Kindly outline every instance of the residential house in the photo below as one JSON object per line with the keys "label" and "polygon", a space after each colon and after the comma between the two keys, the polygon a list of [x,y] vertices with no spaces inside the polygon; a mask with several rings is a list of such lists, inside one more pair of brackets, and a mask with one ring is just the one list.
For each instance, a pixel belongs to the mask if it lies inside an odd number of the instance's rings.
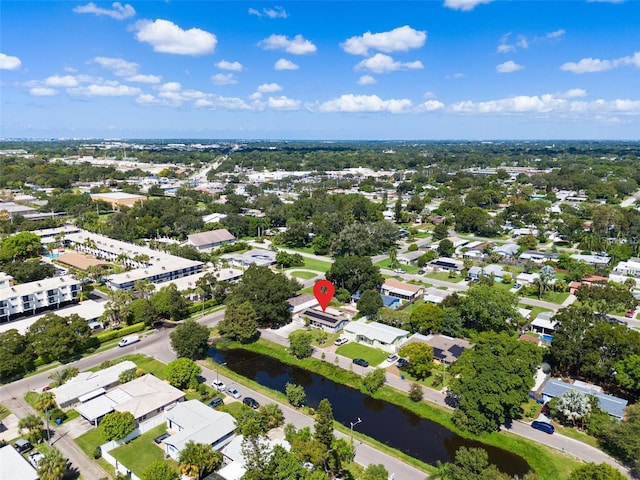
{"label": "residential house", "polygon": [[232,441],[235,435],[236,423],[235,418],[228,413],[213,409],[198,400],[190,400],[176,404],[166,410],[165,415],[168,431],[175,431],[171,436],[163,441],[166,455],[176,460],[179,458],[180,453],[190,440],[198,444],[211,445],[214,449],[219,450]]}
{"label": "residential house", "polygon": [[395,327],[376,322],[353,321],[345,325],[343,335],[353,341],[381,349],[388,352],[395,352],[396,348],[409,336],[409,332]]}
{"label": "residential house", "polygon": [[290,298],[286,301],[289,305],[289,309],[294,315],[303,311],[307,309],[319,306],[318,302],[314,295],[303,293]]}
{"label": "residential house", "polygon": [[508,272],[505,272],[502,266],[495,264],[491,264],[483,267],[482,271],[484,276],[492,278],[498,282],[502,282],[503,276]]}
{"label": "residential house", "polygon": [[447,257],[440,257],[429,262],[429,266],[435,271],[451,271],[458,272],[462,270],[464,266],[464,262],[460,260]]}
{"label": "residential house", "polygon": [[555,331],[558,321],[553,319],[555,312],[551,311],[546,311],[544,312],[540,312],[533,321],[529,325],[531,331],[539,334],[543,334],[552,335]]}
{"label": "residential house", "polygon": [[542,252],[531,250],[526,250],[520,254],[519,259],[521,261],[525,261],[529,260],[537,264],[541,264],[548,261],[557,262],[559,255],[558,253],[550,252]]}
{"label": "residential house", "polygon": [[532,274],[524,273],[520,273],[515,278],[516,282],[522,285],[526,286],[533,285],[538,278],[540,277],[540,273],[530,273]]}
{"label": "residential house", "polygon": [[306,321],[308,321],[310,326],[323,329],[324,330],[331,333],[336,333],[342,331],[345,326],[349,321],[346,317],[340,314],[340,312],[334,309],[327,309],[323,311],[317,307],[315,308],[309,308],[300,313],[300,317]]}
{"label": "residential house", "polygon": [[414,334],[403,343],[403,346],[412,342],[418,342],[425,343],[433,347],[434,356],[434,360],[449,365],[457,361],[465,350],[472,348],[472,345],[466,340],[439,334],[432,334],[426,335],[418,334]]}
{"label": "residential house", "polygon": [[597,266],[602,266],[604,267],[608,265],[611,259],[610,257],[603,255],[572,254],[570,257],[578,261],[581,261],[587,264]]}
{"label": "residential house", "polygon": [[[244,437],[240,435],[234,438],[221,450],[224,460],[223,467],[218,471],[218,475],[224,480],[241,480],[244,476],[246,472],[246,461],[242,447]],[[264,446],[271,452],[276,445],[283,446],[288,452],[291,447],[287,441],[282,439],[274,439],[264,438]]]}
{"label": "residential house", "polygon": [[402,300],[412,301],[418,298],[424,293],[424,286],[415,285],[400,281],[393,278],[387,278],[381,287],[381,294],[398,298]]}
{"label": "residential house", "polygon": [[397,258],[398,262],[404,265],[415,265],[418,259],[425,254],[425,250],[417,250],[413,251],[409,251],[398,254]]}
{"label": "residential house", "polygon": [[446,290],[442,290],[434,287],[430,287],[425,289],[424,294],[424,301],[430,303],[437,304],[441,304],[444,300],[444,299],[450,295],[450,292]]}
{"label": "residential house", "polygon": [[276,253],[269,250],[253,249],[243,253],[235,253],[225,254],[221,256],[222,259],[227,261],[232,265],[241,268],[247,268],[251,265],[254,264],[258,266],[273,266],[276,262]]}
{"label": "residential house", "polygon": [[194,247],[201,252],[207,252],[226,244],[232,244],[237,240],[227,229],[217,229],[215,230],[202,232],[188,235],[187,244]]}
{"label": "residential house", "polygon": [[623,399],[602,393],[601,387],[594,385],[581,382],[568,383],[558,379],[550,379],[545,384],[543,390],[543,397],[545,402],[549,402],[552,398],[560,396],[567,391],[572,390],[576,390],[587,395],[597,398],[600,409],[604,410],[611,416],[619,420],[624,417],[624,411],[628,402]]}
{"label": "residential house", "polygon": [[35,469],[14,447],[9,444],[6,444],[0,448],[0,480],[38,480],[40,478]]}
{"label": "residential house", "polygon": [[520,247],[515,243],[505,243],[505,244],[497,246],[493,248],[492,252],[500,256],[508,258],[514,258],[518,252]]}
{"label": "residential house", "polygon": [[479,280],[482,275],[482,267],[478,266],[473,266],[469,268],[467,276],[470,280]]}

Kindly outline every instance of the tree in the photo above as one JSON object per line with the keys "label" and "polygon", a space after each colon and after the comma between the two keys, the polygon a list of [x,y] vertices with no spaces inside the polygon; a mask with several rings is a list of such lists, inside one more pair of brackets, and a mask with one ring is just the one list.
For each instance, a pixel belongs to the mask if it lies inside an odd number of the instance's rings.
{"label": "tree", "polygon": [[557,412],[566,420],[570,420],[575,427],[576,421],[583,422],[590,413],[591,411],[591,405],[589,396],[577,390],[573,389],[564,392],[558,399],[556,405]]}
{"label": "tree", "polygon": [[180,389],[189,388],[195,388],[197,385],[197,379],[202,371],[201,367],[192,360],[186,357],[182,357],[172,361],[165,367],[165,376],[167,381],[173,386]]}
{"label": "tree", "polygon": [[288,338],[290,346],[290,352],[299,359],[306,358],[310,357],[313,351],[312,343],[313,337],[312,333],[310,332],[298,330],[291,333]]}
{"label": "tree", "polygon": [[219,333],[241,342],[242,343],[247,343],[255,339],[258,334],[258,325],[256,313],[251,304],[247,301],[240,303],[232,301],[227,304],[223,320],[219,324]]}
{"label": "tree", "polygon": [[460,447],[455,454],[455,462],[443,465],[435,475],[428,478],[434,478],[442,480],[485,480],[490,478],[490,468],[487,451],[481,448],[474,448]]}
{"label": "tree", "polygon": [[398,267],[398,252],[396,248],[393,248],[389,249],[388,254],[390,262],[390,269],[394,269]]}
{"label": "tree", "polygon": [[222,465],[223,459],[222,454],[214,449],[211,445],[196,443],[192,440],[184,446],[179,455],[179,469],[182,474],[199,480],[204,476],[218,469]]}
{"label": "tree", "polygon": [[439,306],[429,303],[425,303],[414,308],[410,316],[410,323],[411,331],[425,334],[434,332],[441,331],[444,323],[444,310]]}
{"label": "tree", "polygon": [[241,449],[245,462],[246,473],[243,477],[244,480],[261,480],[268,477],[264,474],[264,467],[269,464],[270,450],[265,436],[261,426],[254,420],[249,420],[243,427],[241,432],[243,437]]}
{"label": "tree", "polygon": [[16,329],[11,329],[4,332],[0,332],[0,381],[6,381],[30,371],[34,368],[34,361],[36,357],[32,347],[25,336],[21,335]]}
{"label": "tree", "polygon": [[287,324],[291,319],[291,314],[287,300],[301,287],[297,281],[291,281],[281,274],[275,273],[266,267],[251,265],[245,272],[241,280],[232,290],[232,299],[239,304],[249,302],[254,310],[260,327],[270,327]]}
{"label": "tree", "polygon": [[345,288],[352,294],[358,291],[375,290],[381,286],[384,280],[380,272],[378,267],[374,266],[369,257],[349,256],[336,258],[330,269],[326,272],[326,278],[330,281],[338,288]]}
{"label": "tree", "polygon": [[632,354],[616,363],[615,367],[616,375],[616,380],[620,386],[637,395],[640,391],[640,354]]}
{"label": "tree", "polygon": [[284,423],[284,415],[282,410],[278,404],[274,403],[269,403],[261,406],[258,410],[259,414],[262,416],[265,427],[268,430],[279,427]]}
{"label": "tree", "polygon": [[268,465],[263,470],[269,475],[271,480],[304,480],[308,478],[308,472],[297,457],[295,453],[289,451],[280,445],[275,445],[271,453]]}
{"label": "tree", "polygon": [[143,298],[132,300],[129,306],[130,314],[127,318],[130,322],[132,324],[143,322],[148,326],[154,325],[159,319],[158,314],[150,301]]}
{"label": "tree", "polygon": [[0,261],[3,262],[7,261],[26,260],[24,259],[39,257],[43,251],[40,237],[32,232],[21,232],[7,238],[0,243]]}
{"label": "tree", "polygon": [[320,444],[324,445],[327,449],[331,448],[332,443],[334,439],[334,428],[333,424],[334,420],[332,408],[331,404],[328,399],[324,398],[320,402],[316,411],[314,426],[315,433],[314,437]]}
{"label": "tree", "polygon": [[296,407],[300,407],[305,404],[306,398],[306,394],[303,386],[287,382],[285,389],[285,394],[290,404]]}
{"label": "tree", "polygon": [[446,238],[444,239],[443,239],[439,242],[437,251],[440,256],[448,257],[452,256],[455,250],[455,248],[452,241]]}
{"label": "tree", "polygon": [[75,314],[65,317],[61,317],[50,312],[32,324],[26,336],[28,342],[33,348],[36,354],[45,359],[50,359],[61,360],[69,358],[83,351],[91,334],[91,332],[86,320]]}
{"label": "tree", "polygon": [[433,347],[425,343],[419,342],[412,342],[402,346],[398,352],[400,356],[407,359],[408,363],[405,369],[410,374],[419,379],[423,379],[429,376],[433,367]]}
{"label": "tree", "polygon": [[448,234],[448,229],[445,223],[439,223],[437,224],[436,224],[433,230],[432,236],[433,238],[433,242],[442,240],[448,237],[449,233]]}
{"label": "tree", "polygon": [[23,417],[19,420],[18,425],[20,435],[23,435],[23,431],[26,430],[27,432],[27,439],[33,444],[38,443],[43,437],[43,429],[44,423],[42,419],[38,415],[34,414],[28,414],[27,416]]}
{"label": "tree", "polygon": [[188,319],[177,327],[170,335],[172,349],[174,350],[179,357],[196,358],[200,357],[206,350],[208,346],[209,334],[208,328],[192,319]]}
{"label": "tree", "polygon": [[376,368],[365,375],[362,379],[362,385],[364,390],[369,394],[375,393],[378,389],[382,387],[386,381],[386,373],[385,369],[380,368]]}
{"label": "tree", "polygon": [[131,412],[123,412],[115,411],[105,415],[99,423],[99,429],[107,441],[116,440],[121,440],[125,438],[137,428],[136,420]]}
{"label": "tree", "polygon": [[362,294],[360,298],[357,303],[357,307],[360,314],[366,317],[374,317],[383,306],[383,302],[381,296],[377,291],[373,290],[365,290]]}
{"label": "tree", "polygon": [[369,464],[365,469],[361,477],[360,476],[361,480],[388,480],[389,474],[384,465],[380,464]]}
{"label": "tree", "polygon": [[625,418],[620,422],[616,422],[609,428],[604,431],[603,438],[607,450],[615,452],[617,458],[624,462],[629,463],[632,468],[637,471],[640,466],[640,404],[636,403],[626,408],[625,413]]}
{"label": "tree", "polygon": [[170,284],[170,285],[163,287],[157,292],[151,296],[150,301],[159,316],[176,321],[182,320],[188,316],[188,305],[186,300],[178,290],[175,284]]}
{"label": "tree", "polygon": [[137,368],[131,368],[120,373],[119,377],[118,378],[118,382],[121,384],[127,383],[137,378]]}
{"label": "tree", "polygon": [[503,331],[512,331],[518,324],[521,318],[517,308],[518,299],[517,296],[505,290],[495,289],[488,285],[478,284],[468,290],[467,294],[460,302],[459,310],[463,323],[466,327],[475,329],[479,331],[485,331],[490,330],[498,332]]}
{"label": "tree", "polygon": [[125,290],[112,290],[109,294],[109,300],[105,305],[105,310],[104,315],[112,325],[117,325],[123,322],[128,322],[131,314],[130,305],[134,299],[133,292]]}
{"label": "tree", "polygon": [[409,398],[414,402],[420,402],[424,396],[424,392],[422,387],[419,383],[413,382],[410,387],[408,394]]}
{"label": "tree", "polygon": [[40,480],[61,480],[64,476],[67,470],[67,460],[58,449],[52,448],[38,463],[37,472],[39,476]]}
{"label": "tree", "polygon": [[534,384],[534,373],[541,360],[541,352],[536,346],[527,342],[521,342],[505,333],[498,334],[493,332],[480,335],[474,349],[466,350],[459,359],[451,368],[453,379],[449,388],[459,399],[458,407],[454,413],[454,420],[460,427],[468,429],[474,433],[495,431],[508,419],[518,418],[522,411],[521,405],[526,402],[528,392]]}
{"label": "tree", "polygon": [[38,395],[34,405],[37,410],[44,412],[52,409],[56,407],[56,402],[54,392],[47,391]]}
{"label": "tree", "polygon": [[144,472],[142,476],[142,480],[180,480],[180,473],[177,471],[169,464],[165,461],[161,460],[157,460],[148,466]]}
{"label": "tree", "polygon": [[591,462],[578,467],[572,471],[569,477],[569,480],[625,480],[627,477],[610,465],[605,463],[597,464]]}

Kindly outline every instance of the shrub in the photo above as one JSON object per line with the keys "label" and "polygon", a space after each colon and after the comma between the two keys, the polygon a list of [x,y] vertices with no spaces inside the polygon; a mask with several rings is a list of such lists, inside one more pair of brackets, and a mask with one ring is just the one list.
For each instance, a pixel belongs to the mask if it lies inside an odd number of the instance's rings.
{"label": "shrub", "polygon": [[129,335],[144,330],[145,326],[144,321],[139,323],[116,330],[114,329],[100,334],[94,337],[101,344],[111,340]]}
{"label": "shrub", "polygon": [[422,388],[420,384],[413,382],[415,383],[412,383],[408,393],[409,398],[414,402],[418,402],[422,400],[424,393]]}

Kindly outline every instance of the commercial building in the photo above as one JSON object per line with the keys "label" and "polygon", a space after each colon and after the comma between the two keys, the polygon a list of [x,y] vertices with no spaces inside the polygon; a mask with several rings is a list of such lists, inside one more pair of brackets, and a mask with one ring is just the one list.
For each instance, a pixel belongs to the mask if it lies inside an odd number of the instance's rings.
{"label": "commercial building", "polygon": [[146,196],[121,192],[108,192],[106,193],[101,193],[91,194],[91,199],[95,201],[100,200],[111,204],[113,209],[118,210],[123,206],[132,207],[137,202],[147,200]]}
{"label": "commercial building", "polygon": [[188,235],[188,239],[187,244],[194,247],[201,252],[205,252],[219,247],[225,244],[235,243],[236,239],[227,229],[216,229],[218,230],[207,231]]}

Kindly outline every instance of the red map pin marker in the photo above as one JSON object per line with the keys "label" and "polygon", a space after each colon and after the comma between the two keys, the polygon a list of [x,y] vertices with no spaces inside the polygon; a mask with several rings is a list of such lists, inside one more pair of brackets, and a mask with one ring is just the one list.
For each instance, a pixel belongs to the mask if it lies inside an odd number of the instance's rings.
{"label": "red map pin marker", "polygon": [[335,292],[335,288],[333,284],[328,280],[324,279],[318,281],[314,284],[313,291],[314,295],[321,307],[323,312],[325,311],[330,302],[333,297]]}

